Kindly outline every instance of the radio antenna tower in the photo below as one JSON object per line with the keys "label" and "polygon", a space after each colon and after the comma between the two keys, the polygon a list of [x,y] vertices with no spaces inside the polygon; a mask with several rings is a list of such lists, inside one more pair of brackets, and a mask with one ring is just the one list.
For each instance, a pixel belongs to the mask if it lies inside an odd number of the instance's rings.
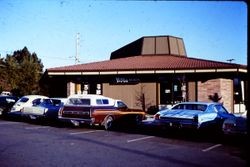
{"label": "radio antenna tower", "polygon": [[79,58],[79,54],[80,40],[80,33],[77,33],[76,36],[76,51],[75,60],[75,64],[78,64],[80,62]]}

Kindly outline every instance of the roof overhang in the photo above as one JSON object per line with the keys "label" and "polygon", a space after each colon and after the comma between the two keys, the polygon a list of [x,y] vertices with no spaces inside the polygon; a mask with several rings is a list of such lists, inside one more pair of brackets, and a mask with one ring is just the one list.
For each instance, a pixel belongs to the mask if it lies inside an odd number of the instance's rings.
{"label": "roof overhang", "polygon": [[70,75],[74,76],[85,75],[112,75],[139,74],[164,74],[191,73],[233,73],[238,72],[243,73],[247,73],[247,69],[241,68],[232,68],[222,69],[211,68],[207,69],[184,69],[166,70],[167,69],[161,70],[125,70],[119,71],[121,70],[103,71],[91,71],[93,72],[85,71],[80,72],[68,71],[48,71],[48,75],[51,76]]}

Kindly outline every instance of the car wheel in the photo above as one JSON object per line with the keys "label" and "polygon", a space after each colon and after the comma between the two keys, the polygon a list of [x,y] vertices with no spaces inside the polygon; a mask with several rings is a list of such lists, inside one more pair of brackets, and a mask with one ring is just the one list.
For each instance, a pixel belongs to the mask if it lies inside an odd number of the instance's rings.
{"label": "car wheel", "polygon": [[106,130],[110,130],[112,128],[114,119],[113,118],[112,116],[107,116],[109,117],[106,117],[104,124],[104,126]]}

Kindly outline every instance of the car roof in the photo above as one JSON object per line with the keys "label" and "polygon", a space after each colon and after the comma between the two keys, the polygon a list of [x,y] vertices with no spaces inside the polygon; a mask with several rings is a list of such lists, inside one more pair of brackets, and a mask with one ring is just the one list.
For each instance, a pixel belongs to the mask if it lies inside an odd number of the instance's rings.
{"label": "car roof", "polygon": [[214,104],[212,105],[216,104],[220,104],[222,103],[212,102],[181,102],[175,105],[182,104],[196,104],[209,105]]}
{"label": "car roof", "polygon": [[100,98],[111,99],[113,99],[102,95],[90,94],[76,94],[68,96],[68,98]]}
{"label": "car roof", "polygon": [[41,95],[24,95],[26,96],[22,96],[22,99],[24,97],[33,99],[36,98],[49,98],[49,97]]}

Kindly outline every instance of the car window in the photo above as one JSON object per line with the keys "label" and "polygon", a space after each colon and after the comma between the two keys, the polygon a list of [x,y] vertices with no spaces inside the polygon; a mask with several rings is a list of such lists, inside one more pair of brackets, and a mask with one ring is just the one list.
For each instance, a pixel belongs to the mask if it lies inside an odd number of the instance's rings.
{"label": "car window", "polygon": [[49,99],[44,99],[43,102],[43,104],[48,105],[52,105],[53,104],[51,100]]}
{"label": "car window", "polygon": [[179,104],[175,106],[171,109],[184,109],[184,105],[183,104]]}
{"label": "car window", "polygon": [[51,99],[52,104],[56,106],[64,105],[63,104],[63,102],[61,100],[57,99]]}
{"label": "car window", "polygon": [[28,101],[30,99],[26,97],[22,97],[19,101],[19,102],[23,102],[24,103]]}
{"label": "car window", "polygon": [[127,108],[127,105],[121,101],[117,101],[117,107],[120,108]]}
{"label": "car window", "polygon": [[96,99],[96,104],[101,104],[99,105],[104,104],[109,104],[109,100],[107,99]]}
{"label": "car window", "polygon": [[186,106],[185,104],[185,109],[191,110],[195,110],[196,106],[196,105],[191,104],[187,104]]}
{"label": "car window", "polygon": [[205,111],[207,109],[207,105],[198,104],[197,106],[196,104],[196,110]]}
{"label": "car window", "polygon": [[32,101],[33,106],[34,105],[39,105],[41,102],[41,98],[38,98]]}
{"label": "car window", "polygon": [[201,104],[180,104],[175,106],[171,109],[181,109],[194,110],[205,111],[207,109],[207,105]]}
{"label": "car window", "polygon": [[68,102],[68,104],[77,105],[90,105],[91,103],[90,104],[90,99],[86,99],[74,98],[70,98]]}
{"label": "car window", "polygon": [[220,113],[228,113],[228,112],[224,107],[223,105],[216,105],[214,106],[215,110],[216,111]]}

